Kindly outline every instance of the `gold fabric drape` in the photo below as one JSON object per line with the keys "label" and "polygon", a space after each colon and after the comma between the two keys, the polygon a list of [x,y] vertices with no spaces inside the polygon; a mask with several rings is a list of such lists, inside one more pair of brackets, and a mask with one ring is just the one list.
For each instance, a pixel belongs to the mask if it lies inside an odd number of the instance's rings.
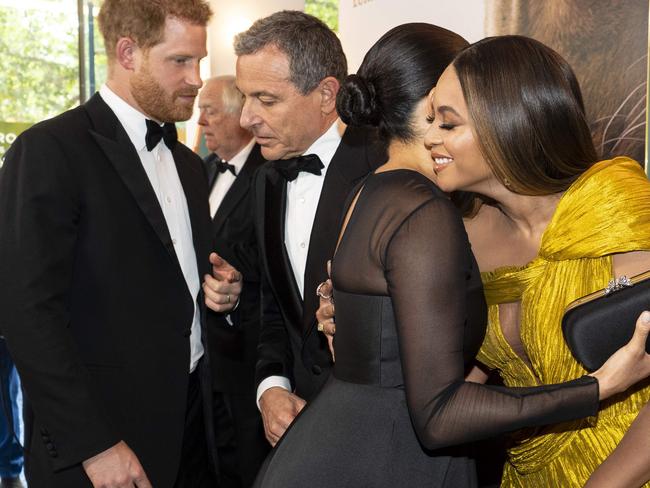
{"label": "gold fabric drape", "polygon": [[[561,321],[565,307],[574,300],[605,286],[612,277],[612,254],[650,249],[650,185],[640,165],[631,159],[620,157],[595,164],[570,186],[559,202],[555,213],[543,235],[538,256],[525,266],[502,268],[482,274],[489,310],[488,329],[478,359],[490,368],[499,370],[506,385],[520,387],[564,382],[581,376],[587,373],[570,353],[563,339]],[[514,444],[510,449],[502,480],[502,487],[582,487],[590,475],[616,446],[641,408],[650,398],[650,381],[603,403],[597,417],[518,432],[513,437]],[[518,357],[505,340],[499,323],[498,304],[521,301],[520,336],[532,367]]]}

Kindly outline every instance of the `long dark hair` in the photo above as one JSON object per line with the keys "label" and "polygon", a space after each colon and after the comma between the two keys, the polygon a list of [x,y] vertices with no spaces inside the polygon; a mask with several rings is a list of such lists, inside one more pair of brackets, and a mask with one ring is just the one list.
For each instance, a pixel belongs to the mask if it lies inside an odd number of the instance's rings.
{"label": "long dark hair", "polygon": [[585,116],[583,100],[578,82],[570,66],[558,53],[536,40],[522,36],[500,36],[481,40],[461,52],[453,62],[483,156],[497,178],[512,191],[526,195],[546,195],[563,191],[598,159]]}
{"label": "long dark hair", "polygon": [[429,92],[445,69],[459,52],[468,45],[467,41],[457,34],[446,29],[426,23],[409,23],[395,27],[382,36],[367,53],[356,75],[348,76],[339,91],[336,105],[338,113],[342,120],[349,125],[358,126],[377,126],[382,136],[389,140],[396,138],[408,142],[416,136],[410,121],[414,108]]}

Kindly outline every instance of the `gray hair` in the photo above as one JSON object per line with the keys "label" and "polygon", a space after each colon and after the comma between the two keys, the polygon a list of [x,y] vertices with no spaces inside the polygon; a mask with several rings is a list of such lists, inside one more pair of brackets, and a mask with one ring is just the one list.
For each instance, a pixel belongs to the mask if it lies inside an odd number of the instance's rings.
{"label": "gray hair", "polygon": [[205,81],[205,87],[214,82],[222,82],[222,88],[221,93],[223,104],[223,108],[225,112],[233,114],[238,114],[242,111],[244,100],[243,96],[236,86],[235,81],[235,76],[231,75],[224,75],[220,76],[214,77]]}
{"label": "gray hair", "polygon": [[290,80],[304,96],[314,90],[324,78],[332,76],[342,83],[347,74],[347,62],[339,38],[322,21],[304,12],[284,10],[258,20],[246,31],[236,35],[234,43],[234,49],[237,56],[253,54],[268,46],[274,46],[287,55],[290,65]]}

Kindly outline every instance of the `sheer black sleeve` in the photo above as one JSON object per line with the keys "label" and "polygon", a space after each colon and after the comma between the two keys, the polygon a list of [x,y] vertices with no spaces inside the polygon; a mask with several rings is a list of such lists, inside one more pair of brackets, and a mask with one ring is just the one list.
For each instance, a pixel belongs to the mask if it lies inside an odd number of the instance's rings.
{"label": "sheer black sleeve", "polygon": [[389,240],[383,259],[385,274],[396,317],[408,407],[419,439],[427,448],[437,448],[488,437],[527,426],[545,425],[594,415],[598,408],[598,384],[593,377],[584,377],[567,383],[529,388],[504,388],[464,382],[464,345],[473,329],[468,322],[472,303],[468,303],[468,283],[477,277],[477,271],[460,217],[451,203],[443,198],[434,198],[422,204],[405,219]]}

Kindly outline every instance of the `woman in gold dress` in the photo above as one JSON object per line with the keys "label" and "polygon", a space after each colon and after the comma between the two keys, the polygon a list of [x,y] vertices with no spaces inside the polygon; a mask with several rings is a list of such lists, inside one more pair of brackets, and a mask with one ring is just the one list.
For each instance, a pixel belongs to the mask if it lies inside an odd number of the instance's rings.
{"label": "woman in gold dress", "polygon": [[[639,163],[624,157],[599,162],[584,116],[579,86],[568,64],[558,54],[537,41],[514,35],[481,40],[461,53],[442,75],[432,95],[433,122],[425,139],[431,151],[439,187],[446,192],[465,190],[479,195],[473,216],[466,220],[466,228],[482,274],[489,311],[486,336],[477,359],[485,368],[498,370],[506,386],[525,387],[564,382],[585,375],[585,369],[573,358],[562,337],[561,322],[565,307],[575,299],[605,287],[611,278],[639,274],[650,269],[650,185]],[[517,432],[513,437],[502,479],[502,487],[582,487],[591,474],[618,445],[643,405],[650,399],[650,388],[647,381],[603,402],[596,417]],[[479,382],[486,376],[476,369],[469,378]]]}

